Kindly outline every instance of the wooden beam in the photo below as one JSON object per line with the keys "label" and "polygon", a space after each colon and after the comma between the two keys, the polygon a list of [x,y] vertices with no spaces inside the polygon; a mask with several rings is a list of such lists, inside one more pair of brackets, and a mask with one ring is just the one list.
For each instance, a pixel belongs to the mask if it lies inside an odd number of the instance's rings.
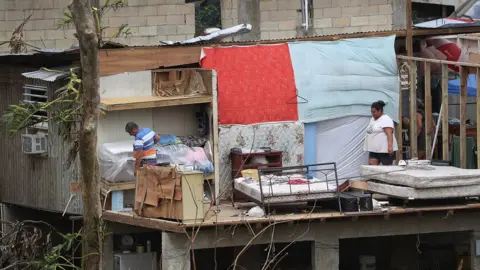
{"label": "wooden beam", "polygon": [[[402,85],[402,81],[400,78],[399,83],[399,89],[398,87],[399,99],[398,116],[399,122],[396,128],[396,136],[398,147],[397,155],[396,159],[397,163],[397,165],[399,161],[403,159],[403,126],[402,122],[403,114],[402,110],[403,106],[403,94]],[[400,62],[399,73],[400,75],[400,69],[402,65]]]}
{"label": "wooden beam", "polygon": [[118,98],[102,99],[100,107],[101,109],[107,111],[115,111],[126,110],[141,109],[152,108],[165,107],[185,105],[197,104],[210,103],[212,100],[212,96],[208,95],[203,95],[201,96],[180,96],[168,97],[148,96],[140,97]]}
{"label": "wooden beam", "polygon": [[426,155],[426,159],[431,159],[431,154],[432,142],[431,138],[433,128],[432,127],[432,107],[431,84],[431,74],[430,63],[426,62],[424,63],[425,69],[425,77],[424,75],[425,85],[424,89],[425,95],[425,126],[423,127],[426,139],[426,149],[425,147]]}
{"label": "wooden beam", "polygon": [[156,69],[163,67],[170,67],[191,64],[198,64],[200,60],[202,46],[158,46],[156,47],[151,47],[129,48],[102,50],[99,53],[100,71],[100,75],[103,76],[132,72]]}
{"label": "wooden beam", "polygon": [[467,90],[467,86],[468,72],[466,68],[460,66],[460,167],[466,169],[467,167],[467,157],[466,128],[466,112]]}
{"label": "wooden beam", "polygon": [[416,103],[417,97],[417,69],[416,62],[412,62],[410,66],[410,84],[409,97],[410,131],[410,138],[411,158],[418,158],[417,139],[418,132],[417,127],[417,120],[416,116],[417,112],[417,101]]}
{"label": "wooden beam", "polygon": [[448,68],[447,64],[442,64],[442,117],[442,160],[450,160],[449,153],[449,132],[448,109]]}
{"label": "wooden beam", "polygon": [[480,68],[477,68],[476,77],[477,86],[476,106],[476,118],[477,126],[476,124],[477,134],[476,138],[477,152],[477,168],[479,168],[480,170],[480,135],[480,126],[479,122],[480,118]]}
{"label": "wooden beam", "polygon": [[164,231],[167,231],[180,233],[184,232],[181,222],[177,222],[160,219],[147,218],[133,215],[135,214],[110,211],[103,211],[103,219],[109,221],[124,224],[141,227]]}
{"label": "wooden beam", "polygon": [[406,47],[408,59],[408,64],[410,68],[410,82],[409,101],[410,137],[410,149],[411,157],[414,158],[418,157],[417,150],[417,143],[416,110],[416,70],[416,63],[410,59],[413,57],[413,37],[412,4],[412,0],[406,0],[405,4],[406,6],[406,22],[407,26],[406,33]]}
{"label": "wooden beam", "polygon": [[134,190],[136,187],[136,185],[135,181],[119,183],[114,183],[105,181],[101,181],[101,187],[108,191],[113,191],[130,190]]}
{"label": "wooden beam", "polygon": [[471,67],[475,68],[480,67],[480,64],[463,62],[459,62],[443,60],[432,59],[416,57],[412,57],[400,55],[397,55],[397,59],[408,60],[410,60],[420,62],[425,62],[439,64],[445,64],[450,65],[467,67]]}

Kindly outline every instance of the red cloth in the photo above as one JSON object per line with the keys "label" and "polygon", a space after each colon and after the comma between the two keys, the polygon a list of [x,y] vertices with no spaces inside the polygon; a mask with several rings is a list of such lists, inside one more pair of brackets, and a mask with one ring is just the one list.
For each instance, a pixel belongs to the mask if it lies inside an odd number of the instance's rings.
{"label": "red cloth", "polygon": [[219,124],[251,124],[256,123],[298,120],[298,105],[285,103],[289,100],[295,101],[296,90],[292,65],[288,45],[281,45],[238,47],[210,48],[204,48],[205,57],[201,61],[202,67],[216,70],[218,75],[218,88]]}
{"label": "red cloth", "polygon": [[311,182],[307,180],[299,179],[291,179],[293,180],[289,180],[289,184],[292,185],[306,184],[310,184]]}

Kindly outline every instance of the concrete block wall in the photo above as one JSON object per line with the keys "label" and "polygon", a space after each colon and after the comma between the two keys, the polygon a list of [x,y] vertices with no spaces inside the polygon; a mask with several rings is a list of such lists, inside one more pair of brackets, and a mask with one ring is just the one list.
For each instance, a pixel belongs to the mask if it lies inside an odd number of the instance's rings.
{"label": "concrete block wall", "polygon": [[111,31],[116,31],[116,27],[127,23],[132,35],[127,38],[119,38],[114,41],[132,46],[141,45],[158,45],[161,40],[182,41],[193,37],[195,33],[195,4],[185,4],[185,0],[128,0],[128,6],[115,11],[111,10],[102,18],[103,24],[112,27],[106,35],[111,37]]}
{"label": "concrete block wall", "polygon": [[[110,11],[102,17],[102,25],[111,27],[106,30],[104,35],[108,37],[117,30],[117,27],[123,24],[128,24],[132,35],[127,38],[113,40],[128,45],[156,45],[161,40],[168,40],[179,41],[193,37],[195,32],[195,4],[185,4],[185,0],[129,0],[126,7]],[[33,14],[30,20],[24,27],[24,40],[30,45],[41,48],[58,48],[63,49],[68,48],[78,43],[74,37],[75,29],[72,27],[64,29],[56,29],[56,26],[63,16],[63,14],[71,0],[0,0],[0,41],[8,41],[16,27],[22,23],[24,19]],[[9,51],[8,45],[0,46],[0,51]]]}
{"label": "concrete block wall", "polygon": [[[324,35],[371,31],[392,30],[392,0],[313,0],[313,26],[315,35]],[[278,39],[298,37],[301,33],[301,0],[256,0],[260,2],[260,22],[251,22],[252,24],[259,23],[261,32],[261,39]],[[222,0],[222,27],[228,27],[238,23],[238,1],[245,1],[243,0]]]}
{"label": "concrete block wall", "polygon": [[373,31],[392,30],[392,16],[393,12],[392,5],[392,0],[313,0],[314,12],[314,24],[316,35],[327,35],[343,33],[366,32]]}

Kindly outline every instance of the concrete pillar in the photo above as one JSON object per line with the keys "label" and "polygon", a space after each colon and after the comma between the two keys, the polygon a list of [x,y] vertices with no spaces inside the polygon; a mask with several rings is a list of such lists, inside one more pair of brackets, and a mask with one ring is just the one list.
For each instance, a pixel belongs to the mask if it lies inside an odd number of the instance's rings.
{"label": "concrete pillar", "polygon": [[480,270],[480,231],[473,231],[471,232],[470,251],[470,259],[471,257],[470,264],[470,269],[475,270]]}
{"label": "concrete pillar", "polygon": [[240,36],[236,36],[234,40],[257,40],[261,39],[260,22],[260,0],[238,0],[238,24],[252,24],[252,29],[250,33],[247,33]]}
{"label": "concrete pillar", "polygon": [[114,270],[114,247],[113,234],[109,234],[104,238],[103,247],[103,251],[102,258],[103,268],[101,269],[108,270]]}
{"label": "concrete pillar", "polygon": [[190,243],[188,239],[184,234],[176,233],[162,232],[162,243],[161,266],[161,270],[191,270],[190,251]]}
{"label": "concrete pillar", "polygon": [[338,239],[330,239],[326,240],[322,239],[318,240],[312,242],[312,270],[339,270],[339,243]]}

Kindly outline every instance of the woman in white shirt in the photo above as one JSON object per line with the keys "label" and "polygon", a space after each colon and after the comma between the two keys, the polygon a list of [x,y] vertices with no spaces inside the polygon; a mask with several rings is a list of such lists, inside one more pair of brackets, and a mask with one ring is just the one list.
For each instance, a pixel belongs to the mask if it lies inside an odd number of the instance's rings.
{"label": "woman in white shirt", "polygon": [[372,118],[367,129],[367,132],[365,140],[364,150],[369,152],[369,165],[391,165],[395,159],[395,154],[398,149],[397,141],[396,141],[394,129],[394,122],[389,116],[384,114],[385,103],[382,100],[375,102],[371,105],[371,110]]}

